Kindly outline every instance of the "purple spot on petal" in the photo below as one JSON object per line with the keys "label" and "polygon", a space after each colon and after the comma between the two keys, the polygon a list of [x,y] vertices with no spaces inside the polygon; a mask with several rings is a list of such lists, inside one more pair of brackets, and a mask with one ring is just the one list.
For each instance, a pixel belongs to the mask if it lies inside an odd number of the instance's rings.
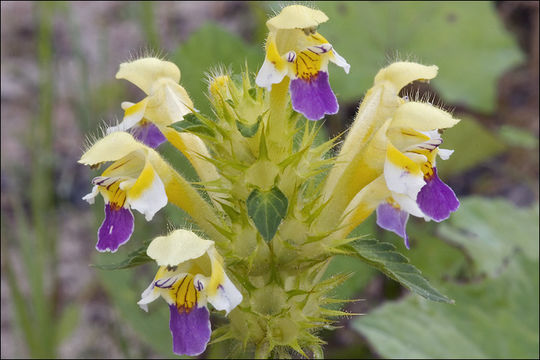
{"label": "purple spot on petal", "polygon": [[289,62],[294,62],[295,58],[296,58],[296,54],[292,51],[288,53],[287,60]]}
{"label": "purple spot on petal", "polygon": [[115,252],[120,246],[128,241],[134,229],[134,218],[130,210],[124,207],[117,209],[113,209],[108,202],[105,206],[105,218],[98,231],[98,241],[96,245],[96,249],[101,252],[108,251]]}
{"label": "purple spot on petal", "polygon": [[146,145],[152,148],[157,148],[161,144],[166,141],[165,137],[158,128],[157,126],[150,122],[146,122],[145,124],[139,125],[134,126],[131,130],[132,135],[138,140],[142,142]]}
{"label": "purple spot on petal", "polygon": [[175,276],[164,280],[158,280],[155,282],[155,286],[161,288],[171,288],[174,283],[176,280]]}
{"label": "purple spot on petal", "polygon": [[179,311],[173,303],[170,306],[170,328],[173,339],[173,350],[175,354],[182,355],[195,356],[200,354],[205,350],[211,334],[211,328],[210,324],[209,313],[206,307],[194,308],[187,312],[182,309]]}
{"label": "purple spot on petal", "polygon": [[428,216],[437,222],[447,219],[451,213],[457,210],[459,206],[459,202],[453,190],[438,177],[436,168],[434,167],[432,176],[426,179],[426,185],[424,185],[418,194],[417,199],[417,203],[420,209]]}
{"label": "purple spot on petal", "polygon": [[409,214],[402,210],[398,209],[387,203],[383,203],[378,207],[376,211],[377,217],[377,225],[386,230],[391,231],[403,238],[406,248],[409,249],[409,245],[408,238],[406,231],[406,225],[408,220]]}
{"label": "purple spot on petal", "polygon": [[291,100],[292,106],[294,110],[301,113],[310,120],[318,120],[323,118],[325,114],[333,114],[337,113],[339,106],[336,98],[330,86],[327,73],[323,71],[319,71],[316,75],[308,80],[302,78],[298,78],[291,81],[290,86]]}
{"label": "purple spot on petal", "polygon": [[201,281],[199,280],[198,280],[196,285],[196,289],[199,291],[202,291],[204,287]]}

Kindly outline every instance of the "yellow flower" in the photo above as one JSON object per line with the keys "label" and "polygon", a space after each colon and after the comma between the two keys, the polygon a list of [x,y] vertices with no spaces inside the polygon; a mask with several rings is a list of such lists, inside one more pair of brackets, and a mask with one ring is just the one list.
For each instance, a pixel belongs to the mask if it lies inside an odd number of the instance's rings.
{"label": "yellow flower", "polygon": [[170,328],[173,338],[173,349],[176,354],[198,355],[204,351],[209,340],[211,331],[207,302],[211,303],[216,310],[225,310],[227,314],[242,302],[242,295],[228,277],[223,268],[223,261],[215,248],[213,241],[203,239],[189,230],[174,230],[168,235],[155,238],[147,249],[148,256],[155,260],[160,267],[154,279],[147,289],[142,293],[139,305],[147,312],[147,304],[161,296],[169,304],[170,312]]}
{"label": "yellow flower", "polygon": [[[92,192],[84,197],[89,203],[93,203],[96,196],[101,193],[105,201],[105,218],[98,232],[98,242],[96,247],[100,251],[116,251],[118,247],[128,241],[133,231],[134,219],[130,209],[134,209],[145,215],[146,220],[150,221],[156,213],[170,201],[185,210],[204,227],[212,221],[217,222],[212,211],[206,203],[194,189],[164,161],[156,151],[135,140],[130,134],[123,132],[113,132],[98,141],[80,157],[79,163],[92,166],[107,162],[113,162],[101,175],[92,179],[93,187]],[[208,231],[214,227],[206,227]]]}
{"label": "yellow flower", "polygon": [[121,64],[119,70],[116,75],[116,79],[124,79],[134,84],[148,95],[143,100],[126,108],[126,112],[123,121],[118,130],[125,130],[131,127],[140,121],[144,117],[155,124],[161,126],[167,126],[177,121],[182,120],[185,115],[192,112],[193,107],[193,103],[186,91],[180,84],[180,71],[174,63],[154,58],[143,58],[134,61]]}
{"label": "yellow flower", "polygon": [[95,165],[105,162],[113,162],[102,174],[91,181],[94,185],[91,193],[82,198],[93,204],[96,195],[100,192],[105,200],[105,218],[98,232],[98,241],[96,248],[100,251],[110,251],[115,252],[119,246],[128,241],[133,231],[134,219],[130,207],[144,214],[148,222],[151,220],[156,212],[167,204],[167,197],[163,181],[158,173],[156,168],[163,168],[159,156],[153,150],[134,140],[131,135],[121,132],[115,132],[100,140],[89,149],[78,162],[87,165]]}
{"label": "yellow flower", "polygon": [[[340,221],[342,226],[337,236],[344,236],[362,221],[385,200],[395,208],[412,215],[435,219],[446,218],[450,212],[446,211],[444,215],[436,214],[429,210],[422,211],[416,201],[419,193],[428,189],[426,178],[432,179],[435,165],[435,156],[438,152],[442,158],[447,158],[451,152],[438,148],[442,141],[438,130],[452,127],[459,122],[448,113],[430,104],[402,99],[398,94],[402,87],[415,80],[434,78],[437,73],[437,67],[407,62],[396,62],[379,71],[375,78],[374,85],[367,93],[359,109],[354,122],[339,153],[336,164],[329,173],[323,194],[324,200],[329,202],[321,219],[320,227],[330,226],[334,221]],[[447,209],[456,208],[452,198],[452,205]],[[399,232],[406,238],[404,230]],[[338,214],[343,214],[341,221]]]}
{"label": "yellow flower", "polygon": [[303,113],[309,120],[319,120],[326,114],[333,114],[337,112],[339,107],[335,96],[330,87],[328,79],[328,61],[333,62],[344,69],[347,74],[351,66],[341,57],[327,40],[317,32],[317,26],[329,19],[322,11],[312,9],[301,5],[291,5],[286,7],[276,16],[266,22],[269,32],[266,42],[266,55],[265,60],[256,78],[257,85],[271,90],[272,84],[278,84],[287,76],[292,80],[290,84],[291,102],[294,110]]}
{"label": "yellow flower", "polygon": [[108,128],[108,133],[130,130],[135,138],[150,147],[155,148],[167,140],[184,154],[193,166],[202,181],[215,181],[219,176],[214,166],[203,158],[211,157],[210,153],[202,140],[194,134],[186,133],[180,133],[169,127],[172,123],[183,120],[184,116],[194,111],[194,105],[187,92],[179,83],[181,77],[179,68],[173,63],[155,58],[144,58],[122,64],[116,75],[116,79],[124,79],[136,85],[148,95],[138,103],[124,102],[122,104],[125,114],[122,122],[116,126]]}

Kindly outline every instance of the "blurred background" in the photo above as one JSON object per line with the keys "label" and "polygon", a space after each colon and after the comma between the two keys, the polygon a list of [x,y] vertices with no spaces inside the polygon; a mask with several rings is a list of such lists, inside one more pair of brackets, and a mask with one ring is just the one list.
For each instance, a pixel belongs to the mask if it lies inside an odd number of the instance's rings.
{"label": "blurred background", "polygon": [[[156,270],[150,263],[130,270],[106,271],[91,265],[120,263],[141,241],[165,233],[167,226],[182,226],[190,222],[181,211],[169,205],[147,224],[137,212],[134,239],[114,255],[95,252],[96,232],[103,218],[103,200],[91,207],[80,198],[91,190],[90,179],[98,173],[76,163],[89,137],[100,135],[100,128],[122,118],[121,101],[136,101],[143,96],[135,87],[114,78],[120,63],[141,55],[158,55],[176,63],[182,71],[182,82],[200,111],[211,114],[206,95],[205,72],[221,63],[236,72],[247,66],[254,74],[264,59],[265,20],[282,5],[274,2],[1,2],[1,358],[49,357],[73,358],[172,358],[167,306],[152,306],[148,315],[135,305]],[[427,302],[357,260],[336,257],[327,273],[348,272],[352,277],[334,294],[339,298],[362,299],[346,306],[345,310],[367,315],[336,319],[340,329],[323,333],[327,358],[464,357],[487,358],[538,358],[538,140],[539,32],[538,1],[492,2],[315,2],[331,19],[318,29],[351,64],[350,75],[330,64],[330,81],[340,103],[340,113],[325,119],[326,136],[337,135],[351,124],[357,107],[379,69],[397,58],[439,65],[439,76],[428,85],[410,85],[401,94],[418,95],[454,113],[463,122],[444,133],[445,147],[456,150],[451,159],[438,164],[439,174],[459,196],[462,207],[441,225],[410,220],[408,230],[413,247],[406,251],[399,236],[376,229],[373,215],[354,232],[393,243],[441,291],[457,301],[455,305]],[[176,150],[164,143],[159,151],[189,178],[196,181],[196,175]],[[227,348],[212,345],[201,357],[209,358],[227,356]]]}

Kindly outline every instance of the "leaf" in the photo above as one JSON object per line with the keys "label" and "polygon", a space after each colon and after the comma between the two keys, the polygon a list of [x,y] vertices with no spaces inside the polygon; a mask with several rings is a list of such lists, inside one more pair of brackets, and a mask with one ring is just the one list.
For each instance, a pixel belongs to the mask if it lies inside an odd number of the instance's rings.
{"label": "leaf", "polygon": [[354,253],[354,255],[358,257],[368,264],[376,268],[391,278],[397,281],[410,290],[421,296],[430,300],[449,303],[453,302],[430,285],[428,281],[423,277],[418,269],[409,263],[408,259],[399,253],[395,251],[395,247],[392,244],[380,242],[376,240],[358,240],[348,246]]}
{"label": "leaf", "polygon": [[197,108],[203,113],[210,113],[210,108],[207,96],[208,83],[206,81],[207,73],[220,67],[229,68],[236,73],[240,72],[240,67],[247,63],[251,71],[256,71],[264,60],[264,53],[262,48],[259,44],[249,45],[241,38],[218,25],[208,23],[203,25],[195,32],[174,53],[171,60],[178,65],[182,73],[181,85],[185,87]]}
{"label": "leaf", "polygon": [[243,136],[249,138],[253,137],[257,132],[259,128],[259,126],[262,120],[262,116],[259,116],[254,124],[250,125],[245,124],[237,120],[236,122],[237,128],[242,135]]}
{"label": "leaf", "polygon": [[[375,269],[367,264],[360,258],[342,255],[338,255],[333,257],[324,275],[323,280],[329,278],[336,274],[352,272],[350,277],[341,285],[335,288],[330,295],[337,299],[355,299],[359,294],[369,283],[377,273]],[[373,216],[370,216],[349,234],[352,237],[359,237],[373,234],[375,227],[375,220]],[[337,303],[326,307],[335,308],[342,308],[342,303]]]}
{"label": "leaf", "polygon": [[462,276],[464,271],[468,270],[468,264],[462,250],[444,241],[439,237],[435,235],[438,229],[441,225],[434,222],[426,222],[421,218],[410,217],[407,226],[407,230],[411,247],[410,251],[405,249],[403,239],[391,232],[386,231],[382,231],[383,236],[380,240],[385,240],[391,237],[395,238],[398,243],[398,249],[406,251],[410,262],[420,269],[424,275],[436,283],[446,278],[452,278],[460,274]]}
{"label": "leaf", "polygon": [[457,284],[448,284],[442,288],[456,298],[456,304],[452,306],[439,304],[415,297],[408,297],[403,301],[387,303],[365,316],[355,319],[352,323],[354,328],[365,336],[382,358],[538,358],[539,354],[538,330],[538,311],[539,295],[538,260],[532,260],[521,254],[516,254],[500,277],[482,282],[463,285]]}
{"label": "leaf", "polygon": [[173,123],[169,126],[177,131],[182,132],[188,132],[193,133],[199,135],[206,135],[212,137],[215,135],[214,131],[207,126],[195,115],[190,113],[184,116],[183,120]]}
{"label": "leaf", "polygon": [[114,270],[125,269],[135,267],[146,263],[152,261],[152,260],[146,253],[147,248],[148,244],[128,254],[128,257],[124,260],[118,263],[114,264],[102,264],[92,265],[92,266],[102,270]]}
{"label": "leaf", "polygon": [[437,164],[441,178],[456,174],[462,173],[501,153],[506,150],[506,146],[473,118],[465,116],[458,116],[463,120],[452,128],[444,131],[443,137],[444,141],[441,147],[447,149],[455,149],[455,151],[448,160],[439,161]]}
{"label": "leaf", "polygon": [[538,259],[539,246],[538,242],[539,234],[539,216],[538,205],[530,208],[517,208],[509,202],[503,199],[487,199],[479,197],[469,197],[461,201],[460,209],[450,217],[446,223],[440,225],[438,229],[441,236],[462,247],[471,257],[477,270],[492,277],[496,277],[506,259],[518,249],[522,250],[526,256],[533,260]]}
{"label": "leaf", "polygon": [[256,227],[267,243],[273,238],[281,222],[287,213],[288,201],[287,197],[276,187],[274,186],[270,191],[264,192],[257,189],[253,190],[249,196],[246,202],[249,216],[253,221]]}
{"label": "leaf", "polygon": [[431,83],[439,90],[445,101],[467,105],[484,112],[494,111],[497,79],[507,70],[523,61],[524,57],[512,36],[506,31],[497,14],[494,4],[487,2],[317,2],[317,6],[329,16],[330,20],[319,27],[320,32],[351,65],[350,75],[346,74],[335,66],[330,65],[332,87],[342,101],[358,101],[362,95],[372,85],[374,74],[387,64],[387,59],[411,59],[427,65],[439,65],[439,75]]}

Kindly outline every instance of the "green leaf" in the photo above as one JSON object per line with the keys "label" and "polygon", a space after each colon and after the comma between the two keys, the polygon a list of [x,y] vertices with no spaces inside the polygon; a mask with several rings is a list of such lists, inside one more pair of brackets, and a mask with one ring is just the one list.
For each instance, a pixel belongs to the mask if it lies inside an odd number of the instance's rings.
{"label": "green leaf", "polygon": [[438,161],[437,168],[441,177],[442,178],[467,171],[495,156],[505,151],[507,147],[496,137],[492,134],[472,117],[464,116],[458,116],[463,120],[452,128],[444,131],[443,137],[444,143],[440,146],[446,149],[454,149],[455,151],[448,160]]}
{"label": "green leaf", "polygon": [[368,314],[353,321],[353,327],[364,335],[382,358],[539,358],[538,323],[539,284],[538,269],[538,260],[533,261],[521,254],[516,254],[500,277],[482,282],[463,285],[457,284],[448,284],[442,288],[456,299],[455,305],[451,306],[426,301],[417,297],[407,297],[404,301],[389,302]]}
{"label": "green leaf", "polygon": [[469,197],[461,201],[460,209],[450,217],[448,221],[438,227],[440,235],[463,248],[471,257],[477,270],[495,278],[504,264],[506,259],[514,253],[517,249],[521,249],[528,258],[538,260],[539,246],[538,242],[539,234],[539,216],[538,205],[530,208],[518,208],[504,199],[487,199],[479,197]]}
{"label": "green leaf", "polygon": [[212,137],[215,135],[214,131],[207,126],[194,114],[190,114],[184,115],[183,120],[174,123],[169,126],[179,132],[190,132],[199,135],[204,135]]}
{"label": "green leaf", "polygon": [[246,202],[249,216],[253,221],[256,227],[267,243],[273,238],[280,224],[287,212],[288,202],[287,198],[277,187],[273,187],[270,191],[264,192],[257,189],[253,190],[249,196]]}
{"label": "green leaf", "polygon": [[146,253],[148,245],[146,245],[128,254],[127,258],[120,262],[115,264],[102,264],[92,265],[92,266],[102,270],[114,270],[125,269],[135,267],[146,263],[152,261],[152,260]]}
{"label": "green leaf", "polygon": [[350,75],[330,64],[331,84],[340,100],[357,101],[371,85],[378,70],[387,64],[387,59],[410,59],[429,65],[434,64],[439,66],[439,75],[431,83],[438,89],[445,101],[464,104],[485,112],[493,111],[496,100],[496,83],[502,73],[523,61],[524,57],[514,39],[505,29],[496,11],[494,4],[489,2],[317,2],[317,6],[329,16],[330,20],[319,27],[320,32],[351,65]]}
{"label": "green leaf", "polygon": [[348,247],[354,251],[354,255],[358,257],[368,264],[374,267],[417,294],[430,300],[451,303],[454,302],[432,287],[417,268],[410,264],[407,258],[395,251],[395,247],[389,243],[383,243],[376,240],[358,240]]}
{"label": "green leaf", "polygon": [[421,269],[423,274],[435,283],[437,283],[446,278],[453,278],[459,274],[463,277],[463,272],[469,268],[463,251],[449,244],[436,235],[437,230],[441,225],[434,222],[426,222],[421,218],[410,217],[407,226],[407,230],[411,246],[411,250],[406,250],[402,238],[392,232],[386,231],[382,231],[383,236],[380,240],[385,240],[393,236],[398,243],[398,249],[402,250],[407,252],[407,256],[412,264]]}
{"label": "green leaf", "polygon": [[181,85],[186,88],[196,107],[203,113],[210,113],[210,108],[207,96],[208,93],[207,73],[219,67],[231,69],[234,73],[238,73],[246,62],[251,71],[257,71],[264,60],[264,52],[260,44],[249,45],[241,38],[218,25],[208,23],[203,25],[189,37],[187,41],[179,47],[172,56],[171,60],[178,65],[182,73]]}
{"label": "green leaf", "polygon": [[259,126],[262,120],[262,116],[259,116],[254,124],[250,125],[245,124],[237,120],[236,122],[237,128],[242,135],[243,136],[249,138],[253,137],[257,132],[259,128]]}

